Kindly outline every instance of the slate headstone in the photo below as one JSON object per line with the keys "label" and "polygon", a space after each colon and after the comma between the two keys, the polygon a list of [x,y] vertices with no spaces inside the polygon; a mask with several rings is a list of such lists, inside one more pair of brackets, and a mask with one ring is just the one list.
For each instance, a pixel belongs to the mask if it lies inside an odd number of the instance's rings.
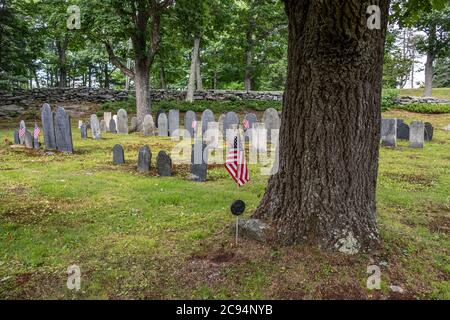
{"label": "slate headstone", "polygon": [[19,130],[20,129],[15,129],[14,134],[14,144],[16,145],[20,145]]}
{"label": "slate headstone", "polygon": [[129,132],[128,121],[128,117],[127,113],[124,109],[120,109],[117,114],[117,133],[122,134],[128,134]]}
{"label": "slate headstone", "polygon": [[159,124],[158,129],[159,136],[163,137],[167,137],[168,135],[168,121],[167,117],[165,113],[161,113],[159,116],[158,121]]}
{"label": "slate headstone", "polygon": [[88,138],[87,125],[83,123],[81,126],[80,130],[81,138],[82,140],[86,140]]}
{"label": "slate headstone", "polygon": [[214,148],[218,148],[219,146],[220,135],[219,124],[218,122],[208,122],[208,124],[207,131],[202,135],[204,143],[208,144],[209,147]]}
{"label": "slate headstone", "polygon": [[424,141],[425,133],[424,135],[425,129],[425,125],[423,122],[419,121],[415,121],[411,123],[410,128],[410,147],[413,148],[423,148],[424,146]]}
{"label": "slate headstone", "polygon": [[215,122],[215,118],[214,114],[211,110],[207,109],[202,114],[202,134],[204,134],[208,127],[208,123],[213,122]]}
{"label": "slate headstone", "polygon": [[178,110],[173,109],[169,111],[168,121],[169,125],[169,133],[172,137],[176,130],[179,130],[179,122],[180,124],[179,115],[179,110]]}
{"label": "slate headstone", "polygon": [[432,124],[428,122],[426,122],[425,125],[425,129],[424,140],[427,141],[432,141],[434,133],[434,129]]}
{"label": "slate headstone", "polygon": [[223,134],[225,139],[227,139],[227,131],[230,129],[232,129],[232,126],[235,125],[239,126],[239,119],[238,115],[234,112],[229,112],[228,114],[227,112],[225,119],[224,118],[223,131],[224,129]]}
{"label": "slate headstone", "polygon": [[164,109],[160,109],[157,113],[156,118],[156,124],[155,122],[156,128],[159,128],[159,116],[164,113],[165,115],[166,111]]}
{"label": "slate headstone", "polygon": [[191,180],[198,182],[205,182],[207,177],[208,161],[204,158],[207,156],[207,152],[205,152],[207,145],[202,142],[201,140],[197,140],[192,146],[191,161]]}
{"label": "slate headstone", "polygon": [[409,140],[410,128],[408,127],[410,126],[405,123],[401,123],[397,128],[397,139],[404,140]]}
{"label": "slate headstone", "polygon": [[44,137],[45,149],[48,150],[57,150],[56,139],[54,121],[54,115],[50,107],[50,105],[46,104],[45,103],[41,109],[42,128]]}
{"label": "slate headstone", "polygon": [[252,113],[247,113],[244,118],[244,120],[247,120],[248,124],[248,129],[245,129],[244,127],[245,135],[245,141],[250,141],[251,139],[251,135],[253,132],[254,131],[250,129],[252,129],[254,124],[258,122],[258,120],[256,114]]}
{"label": "slate headstone", "polygon": [[24,142],[26,148],[31,149],[33,149],[34,145],[33,146],[33,141],[34,139],[32,134],[27,130],[26,130]]}
{"label": "slate headstone", "polygon": [[160,151],[157,157],[157,171],[158,175],[164,177],[168,177],[172,176],[172,161],[169,155],[164,151]]}
{"label": "slate headstone", "polygon": [[39,130],[40,133],[40,130],[36,122],[35,124],[35,128],[33,134],[33,145],[34,149],[39,150],[40,148],[39,135],[34,135],[38,132],[35,131]]}
{"label": "slate headstone", "polygon": [[113,164],[116,165],[121,165],[125,164],[125,160],[124,151],[123,147],[120,145],[115,145],[113,148],[112,153],[113,151]]}
{"label": "slate headstone", "polygon": [[272,137],[277,137],[277,133],[279,132],[281,125],[281,120],[279,114],[275,109],[271,108],[269,108],[264,112],[263,121],[265,125],[267,132],[267,138],[270,143],[272,141]]}
{"label": "slate headstone", "polygon": [[91,114],[90,120],[92,136],[94,140],[101,140],[101,133],[100,124],[98,118],[94,113],[92,116]]}
{"label": "slate headstone", "polygon": [[116,121],[113,119],[111,119],[109,125],[109,130],[111,133],[116,134],[117,132],[116,125]]}
{"label": "slate headstone", "polygon": [[152,116],[148,114],[144,117],[143,126],[143,132],[144,136],[153,136],[154,134],[155,126],[154,121]]}
{"label": "slate headstone", "polygon": [[151,164],[151,160],[152,156],[151,151],[148,145],[143,146],[139,151],[138,160],[138,164],[137,168],[138,172],[145,173],[146,173],[150,172]]}
{"label": "slate headstone", "polygon": [[19,135],[20,144],[23,145],[25,144],[26,133],[27,129],[26,126],[25,121],[21,120],[23,121],[20,121],[19,128],[25,132],[25,135],[21,136]]}
{"label": "slate headstone", "polygon": [[[192,111],[188,111],[185,115],[185,120],[184,124],[185,126],[185,130],[189,133],[189,137],[193,139],[194,138],[195,138],[197,130],[199,125],[198,126],[197,118],[196,114]],[[194,127],[193,125],[195,125],[195,129]]]}
{"label": "slate headstone", "polygon": [[388,147],[396,147],[397,145],[397,119],[382,119],[381,134],[381,142],[383,146]]}
{"label": "slate headstone", "polygon": [[73,153],[73,145],[70,118],[69,114],[62,107],[58,107],[55,113],[55,120],[54,124],[57,150],[61,152],[68,153]]}
{"label": "slate headstone", "polygon": [[107,131],[107,127],[106,122],[105,120],[101,120],[100,123],[100,132],[102,133],[106,133]]}

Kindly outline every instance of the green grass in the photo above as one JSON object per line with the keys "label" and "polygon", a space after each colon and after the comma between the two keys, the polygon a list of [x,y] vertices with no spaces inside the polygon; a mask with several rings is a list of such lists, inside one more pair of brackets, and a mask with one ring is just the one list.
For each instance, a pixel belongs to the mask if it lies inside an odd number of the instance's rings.
{"label": "green grass", "polygon": [[[433,89],[432,93],[433,97],[443,99],[450,100],[450,88],[433,88]],[[420,88],[416,89],[401,89],[400,91],[400,95],[405,96],[416,96],[420,97],[424,95],[424,90],[423,88]]]}
{"label": "green grass", "polygon": [[[436,127],[435,140],[422,150],[411,150],[404,141],[397,149],[381,149],[378,195],[378,219],[383,241],[382,248],[371,254],[349,257],[304,246],[282,247],[272,244],[267,246],[242,239],[238,247],[234,247],[234,237],[230,230],[234,220],[229,211],[230,202],[238,198],[245,200],[248,206],[246,217],[255,209],[263,194],[268,178],[257,175],[259,167],[251,166],[253,182],[241,190],[234,185],[220,166],[209,170],[210,181],[203,184],[187,181],[188,166],[176,166],[176,175],[171,178],[156,178],[154,170],[148,175],[138,174],[135,169],[138,149],[146,143],[151,147],[154,161],[159,150],[172,148],[175,143],[166,138],[144,137],[138,134],[122,135],[106,134],[103,141],[81,140],[77,129],[73,130],[76,153],[72,155],[51,155],[9,147],[4,140],[12,136],[12,127],[0,126],[0,278],[0,298],[8,299],[238,299],[321,299],[348,297],[366,299],[398,298],[386,289],[391,285],[398,285],[406,290],[405,298],[433,298],[450,299],[449,277],[450,179],[450,133],[439,129],[450,123],[450,115],[421,115],[400,111],[391,111],[383,116],[432,122]],[[371,291],[365,288],[367,266],[387,261],[387,266],[382,268],[382,291]],[[66,289],[67,267],[74,264],[80,266],[82,274],[81,291],[73,292]],[[125,146],[126,165],[118,167],[111,164],[111,149],[117,142]]]}

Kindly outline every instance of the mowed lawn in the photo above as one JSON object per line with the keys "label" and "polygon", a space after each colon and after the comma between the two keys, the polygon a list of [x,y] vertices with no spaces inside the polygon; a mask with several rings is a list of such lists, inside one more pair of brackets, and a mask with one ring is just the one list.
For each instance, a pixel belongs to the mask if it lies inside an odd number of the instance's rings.
{"label": "mowed lawn", "polygon": [[[259,176],[259,167],[251,166],[252,182],[239,191],[221,166],[216,166],[209,171],[209,181],[203,184],[188,181],[189,165],[175,166],[175,176],[171,178],[157,178],[153,164],[160,149],[170,150],[176,144],[165,138],[106,134],[103,141],[81,141],[78,129],[73,129],[75,155],[44,155],[43,151],[36,152],[8,146],[14,128],[4,122],[0,128],[0,298],[7,299],[302,299],[385,299],[450,298],[450,133],[441,129],[450,123],[450,115],[422,115],[393,110],[384,117],[400,117],[407,121],[418,120],[431,121],[435,126],[435,139],[422,150],[409,149],[407,142],[401,142],[397,149],[381,149],[378,195],[378,220],[383,241],[380,249],[372,253],[352,256],[323,252],[308,246],[282,247],[275,244],[265,245],[242,239],[236,248],[231,230],[234,220],[229,209],[231,202],[239,198],[247,201],[247,218],[256,207],[263,194],[268,177]],[[153,170],[149,175],[137,174],[136,169],[138,149],[147,143],[151,147]],[[369,265],[379,265],[382,273],[382,289],[370,292],[366,287]],[[67,269],[71,264],[81,267],[81,291],[67,290]],[[120,167],[112,165],[111,150],[115,143],[124,145],[127,164]],[[402,295],[389,290],[390,285],[401,286],[405,291]]]}
{"label": "mowed lawn", "polygon": [[[436,98],[450,100],[450,88],[433,88],[432,95]],[[419,97],[423,96],[424,92],[424,88],[419,88],[415,89],[401,89],[400,91],[400,95],[405,96],[415,96]]]}

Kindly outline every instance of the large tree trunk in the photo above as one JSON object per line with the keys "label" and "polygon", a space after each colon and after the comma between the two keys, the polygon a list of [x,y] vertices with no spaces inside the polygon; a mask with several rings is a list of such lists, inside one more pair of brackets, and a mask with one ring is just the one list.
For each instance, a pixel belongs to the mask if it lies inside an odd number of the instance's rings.
{"label": "large tree trunk", "polygon": [[433,65],[434,63],[434,56],[431,52],[427,54],[427,59],[425,65],[425,83],[424,96],[427,97],[431,97],[432,95],[432,87],[434,71]]}
{"label": "large tree trunk", "polygon": [[199,51],[197,55],[196,68],[196,85],[197,91],[203,91],[203,84],[201,72],[201,64],[200,57],[200,53]]}
{"label": "large tree trunk", "polygon": [[246,92],[247,91],[251,91],[252,89],[252,81],[253,83],[252,74],[252,70],[253,68],[252,63],[253,59],[252,57],[252,53],[249,49],[246,53],[246,61],[245,78],[244,83]]}
{"label": "large tree trunk", "polygon": [[200,37],[195,37],[194,42],[191,59],[191,63],[190,72],[187,90],[186,99],[187,102],[193,102],[194,98],[194,94],[196,83],[196,66],[198,58],[199,49],[200,43]]}
{"label": "large tree trunk", "polygon": [[[376,190],[380,134],[382,71],[384,44],[386,34],[389,0],[370,1],[348,0],[344,2],[333,0],[310,1],[284,0],[289,21],[288,75],[285,93],[280,140],[279,172],[270,179],[264,198],[253,216],[272,223],[276,228],[279,241],[285,244],[297,244],[304,243],[352,254],[370,249],[378,245],[379,241],[376,219]],[[381,7],[381,30],[369,30],[366,23],[366,8],[374,2]]]}
{"label": "large tree trunk", "polygon": [[150,107],[149,76],[149,68],[146,56],[141,57],[136,57],[135,62],[135,78],[134,78],[136,94],[137,116],[140,123],[143,123],[144,117],[148,114],[150,114]]}
{"label": "large tree trunk", "polygon": [[63,88],[66,87],[67,83],[67,75],[66,56],[66,52],[68,45],[68,40],[67,36],[62,40],[58,40],[56,41],[56,45],[58,53],[58,57],[59,77],[59,88]]}

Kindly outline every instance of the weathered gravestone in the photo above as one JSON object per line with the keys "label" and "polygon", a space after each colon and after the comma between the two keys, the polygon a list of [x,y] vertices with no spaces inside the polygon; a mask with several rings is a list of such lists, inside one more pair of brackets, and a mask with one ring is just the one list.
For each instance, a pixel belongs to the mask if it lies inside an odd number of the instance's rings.
{"label": "weathered gravestone", "polygon": [[154,134],[155,126],[153,118],[151,115],[147,115],[144,117],[143,124],[143,132],[144,136],[153,136]]}
{"label": "weathered gravestone", "polygon": [[138,164],[137,168],[138,172],[145,173],[146,173],[150,172],[151,164],[151,160],[152,156],[151,151],[148,145],[143,146],[139,151],[138,160]]}
{"label": "weathered gravestone", "polygon": [[128,117],[127,113],[124,109],[120,109],[117,114],[117,133],[122,134],[127,134],[129,133],[128,122]]}
{"label": "weathered gravestone", "polygon": [[208,144],[209,147],[214,148],[218,148],[219,146],[220,135],[219,124],[218,122],[208,122],[206,131],[202,136],[204,143]]}
{"label": "weathered gravestone", "polygon": [[165,113],[161,113],[159,116],[158,121],[159,124],[158,129],[159,136],[163,137],[167,137],[168,135],[168,121],[167,117]]}
{"label": "weathered gravestone", "polygon": [[196,115],[193,111],[188,111],[185,115],[185,121],[184,123],[186,132],[188,132],[190,138],[195,138],[198,128],[197,116]]}
{"label": "weathered gravestone", "polygon": [[264,112],[263,121],[265,125],[267,132],[267,138],[269,142],[272,142],[272,139],[276,139],[278,135],[280,127],[281,127],[281,120],[279,114],[275,109],[271,108],[269,108]]}
{"label": "weathered gravestone", "polygon": [[381,134],[381,141],[383,146],[388,147],[396,147],[397,143],[397,119],[382,119]]}
{"label": "weathered gravestone", "polygon": [[159,117],[161,114],[165,114],[167,112],[163,109],[161,109],[157,112],[156,117],[156,124],[155,122],[156,128],[159,128]]}
{"label": "weathered gravestone", "polygon": [[38,150],[40,149],[40,145],[39,138],[40,130],[36,122],[35,124],[35,128],[33,134],[33,143],[34,149]]}
{"label": "weathered gravestone", "polygon": [[34,145],[33,147],[33,135],[27,130],[26,130],[24,142],[25,143],[25,147],[29,149],[33,149]]}
{"label": "weathered gravestone", "polygon": [[160,151],[157,157],[157,171],[158,175],[164,177],[168,177],[172,176],[172,161],[169,155],[164,151]]}
{"label": "weathered gravestone", "polygon": [[425,123],[425,127],[424,140],[427,141],[432,141],[434,133],[434,129],[431,123],[427,122]]}
{"label": "weathered gravestone", "polygon": [[244,121],[246,121],[248,126],[246,129],[244,126],[245,136],[245,141],[249,141],[251,140],[251,136],[253,132],[254,131],[250,129],[252,129],[254,124],[258,122],[258,120],[256,114],[252,113],[247,113],[244,118]]}
{"label": "weathered gravestone", "polygon": [[397,139],[404,140],[409,140],[410,129],[408,124],[401,122],[397,127]]}
{"label": "weathered gravestone", "polygon": [[224,118],[223,130],[224,130],[223,134],[225,139],[227,140],[227,131],[231,129],[233,125],[239,126],[239,119],[238,115],[234,112],[229,112],[228,114],[227,112],[225,119]]}
{"label": "weathered gravestone", "polygon": [[208,153],[204,151],[206,151],[207,145],[202,142],[201,140],[197,140],[192,146],[191,161],[191,180],[198,182],[205,182],[207,177],[208,162],[206,157]]}
{"label": "weathered gravestone", "polygon": [[92,116],[91,114],[90,120],[92,136],[94,140],[101,140],[101,131],[99,121],[96,115],[94,113]]}
{"label": "weathered gravestone", "polygon": [[88,137],[87,126],[84,122],[81,126],[80,131],[81,135],[81,139],[86,140]]}
{"label": "weathered gravestone", "polygon": [[112,118],[112,113],[110,112],[104,112],[104,115],[103,120],[105,121],[106,125],[106,131],[110,131],[110,122]]}
{"label": "weathered gravestone", "polygon": [[124,151],[123,147],[120,145],[115,145],[113,148],[112,153],[113,151],[113,164],[116,165],[121,165],[125,164],[125,160]]}
{"label": "weathered gravestone", "polygon": [[424,137],[425,137],[424,133],[425,129],[425,125],[423,122],[419,121],[415,121],[411,123],[410,128],[410,147],[413,148],[423,148],[424,146]]}
{"label": "weathered gravestone", "polygon": [[44,137],[45,149],[50,150],[55,150],[57,149],[54,123],[54,116],[52,111],[50,107],[50,105],[46,104],[45,103],[41,109],[42,129],[43,129]]}
{"label": "weathered gravestone", "polygon": [[169,130],[170,136],[173,136],[176,130],[179,130],[179,121],[180,123],[179,116],[179,110],[177,110],[173,109],[169,111],[169,115],[168,119],[169,123]]}
{"label": "weathered gravestone", "polygon": [[111,119],[109,123],[109,131],[114,134],[118,133],[117,132],[116,125],[116,121],[113,119]]}
{"label": "weathered gravestone", "polygon": [[252,151],[257,152],[266,152],[267,150],[267,131],[264,123],[254,123],[251,132],[250,139],[251,137],[250,143],[250,147]]}
{"label": "weathered gravestone", "polygon": [[202,125],[202,134],[205,134],[206,130],[208,130],[208,124],[212,122],[215,122],[215,118],[214,114],[211,110],[207,109],[202,114],[202,119],[201,117]]}
{"label": "weathered gravestone", "polygon": [[[25,122],[22,120],[19,125],[19,139],[21,145],[24,145],[25,143],[26,132],[27,130]],[[21,131],[22,133],[21,135],[20,133]]]}
{"label": "weathered gravestone", "polygon": [[14,134],[14,144],[16,145],[20,145],[19,130],[20,129],[15,129]]}
{"label": "weathered gravestone", "polygon": [[55,113],[55,120],[54,124],[55,130],[56,142],[57,150],[61,152],[68,153],[73,153],[73,147],[71,127],[70,118],[69,114],[62,107],[58,107]]}
{"label": "weathered gravestone", "polygon": [[220,133],[221,131],[223,135],[224,131],[224,123],[226,116],[225,114],[221,114],[219,117],[219,121],[218,119],[219,125],[219,127]]}
{"label": "weathered gravestone", "polygon": [[107,131],[107,127],[106,122],[105,120],[101,120],[100,123],[100,132],[102,133],[106,133]]}

